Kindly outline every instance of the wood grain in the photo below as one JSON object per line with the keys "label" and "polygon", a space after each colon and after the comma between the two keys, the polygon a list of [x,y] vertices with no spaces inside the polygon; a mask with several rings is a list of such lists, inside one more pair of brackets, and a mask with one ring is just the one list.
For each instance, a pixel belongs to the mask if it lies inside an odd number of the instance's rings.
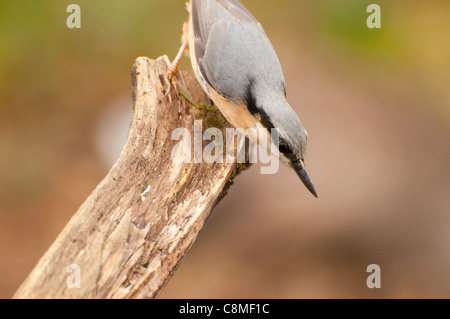
{"label": "wood grain", "polygon": [[[169,95],[165,97],[163,76],[168,68],[162,59],[154,60],[141,57],[136,60],[132,73],[132,86],[134,117],[130,127],[128,138],[119,159],[82,205],[16,292],[13,298],[155,298],[166,284],[193,243],[218,200],[224,195],[232,177],[245,165],[221,163],[175,163],[171,158],[172,149],[179,142],[171,139],[172,131],[177,128],[187,128],[193,134],[194,120],[202,119],[204,127],[215,126],[222,130],[230,126],[218,111],[207,107],[194,108],[180,92],[199,105],[212,103],[205,94],[191,72],[185,72],[177,75]],[[74,264],[80,266],[81,288],[68,288],[67,280],[71,273],[67,272],[68,266]]]}

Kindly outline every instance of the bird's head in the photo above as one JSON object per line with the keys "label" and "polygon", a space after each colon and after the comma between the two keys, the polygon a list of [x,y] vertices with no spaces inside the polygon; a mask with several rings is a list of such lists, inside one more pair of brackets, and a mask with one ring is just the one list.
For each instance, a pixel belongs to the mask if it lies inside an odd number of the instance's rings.
{"label": "bird's head", "polygon": [[296,116],[287,122],[293,125],[287,125],[279,130],[279,151],[281,156],[296,172],[307,189],[318,199],[318,196],[313,184],[305,168],[304,157],[306,149],[307,137],[307,133]]}
{"label": "bird's head", "polygon": [[260,87],[256,85],[257,81],[251,81],[247,87],[244,101],[251,114],[257,117],[262,126],[266,128],[270,131],[275,128],[277,134],[272,133],[272,142],[278,146],[280,157],[285,163],[292,167],[310,192],[317,198],[318,196],[313,184],[305,169],[304,158],[307,141],[307,133],[297,115],[285,99],[286,93],[284,82],[277,86],[267,87]]}

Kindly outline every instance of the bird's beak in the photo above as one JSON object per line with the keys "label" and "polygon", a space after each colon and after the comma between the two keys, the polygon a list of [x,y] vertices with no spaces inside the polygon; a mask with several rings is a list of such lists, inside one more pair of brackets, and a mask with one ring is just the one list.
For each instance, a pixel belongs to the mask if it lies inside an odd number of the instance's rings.
{"label": "bird's beak", "polygon": [[313,184],[311,180],[306,171],[304,164],[302,160],[297,161],[299,162],[294,162],[293,165],[295,170],[302,181],[308,190],[317,198],[318,198],[318,196]]}

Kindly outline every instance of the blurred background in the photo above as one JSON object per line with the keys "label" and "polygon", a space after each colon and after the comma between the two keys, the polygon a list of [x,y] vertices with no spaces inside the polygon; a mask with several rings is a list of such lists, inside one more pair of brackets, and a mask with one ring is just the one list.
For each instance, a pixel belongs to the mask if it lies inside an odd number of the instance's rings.
{"label": "blurred background", "polygon": [[[227,195],[214,210],[193,246],[160,297],[173,298],[450,298],[450,1],[375,1],[381,8],[381,29],[369,29],[366,24],[368,0],[242,0],[263,25],[277,52],[285,73],[288,100],[299,115],[309,134],[306,166],[320,195],[316,200],[304,187],[294,172],[283,166],[277,175],[260,175],[258,164],[238,176]],[[0,297],[9,299],[81,204],[109,170],[124,144],[132,113],[130,75],[134,59],[139,56],[157,57],[167,53],[171,59],[176,55],[180,42],[182,23],[188,18],[182,0],[76,0],[81,9],[81,29],[66,28],[67,6],[73,1],[29,0],[0,1]],[[368,289],[366,267],[377,263],[381,268],[381,289]],[[190,69],[189,58],[183,58],[181,69]]]}

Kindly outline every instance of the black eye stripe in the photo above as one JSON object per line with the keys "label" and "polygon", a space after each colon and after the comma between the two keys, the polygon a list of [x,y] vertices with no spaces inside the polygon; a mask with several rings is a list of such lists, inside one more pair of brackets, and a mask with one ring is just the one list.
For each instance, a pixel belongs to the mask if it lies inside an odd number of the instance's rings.
{"label": "black eye stripe", "polygon": [[263,111],[258,105],[255,97],[254,94],[253,88],[255,83],[253,78],[249,78],[249,81],[246,88],[244,100],[250,113],[255,116],[259,115],[261,120],[261,124],[265,127],[270,130],[271,129],[275,127],[266,112]]}
{"label": "black eye stripe", "polygon": [[296,156],[293,152],[293,151],[287,142],[281,137],[279,137],[279,151],[283,154],[290,160],[293,162],[294,162],[297,160]]}
{"label": "black eye stripe", "polygon": [[280,152],[284,153],[282,154],[287,154],[292,153],[292,151],[284,142],[283,144],[284,140],[280,141],[279,148]]}

